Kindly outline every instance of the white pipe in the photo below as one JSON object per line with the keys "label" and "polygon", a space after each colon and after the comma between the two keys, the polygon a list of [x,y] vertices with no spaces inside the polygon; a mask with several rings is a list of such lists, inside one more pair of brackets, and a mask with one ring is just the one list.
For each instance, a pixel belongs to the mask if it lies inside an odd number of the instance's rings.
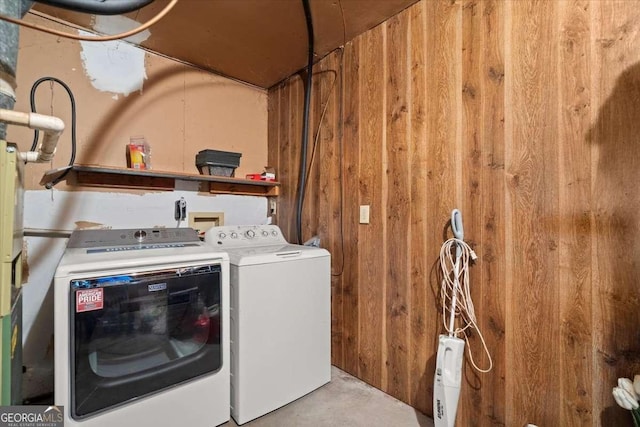
{"label": "white pipe", "polygon": [[4,95],[11,98],[15,102],[16,99],[16,95],[13,87],[10,82],[4,79],[3,77],[3,73],[0,72],[0,94]]}
{"label": "white pipe", "polygon": [[30,113],[30,120],[29,127],[33,129],[37,129],[44,132],[44,136],[38,151],[38,157],[37,162],[41,163],[50,161],[53,157],[55,153],[58,140],[63,131],[65,126],[63,121],[56,117],[43,115],[35,113]]}
{"label": "white pipe", "polygon": [[23,230],[25,236],[40,237],[57,237],[68,238],[72,234],[73,230],[57,229],[29,228],[24,228]]}
{"label": "white pipe", "polygon": [[51,160],[55,154],[57,142],[65,127],[64,122],[57,117],[44,115],[36,113],[27,113],[4,109],[0,109],[0,121],[11,124],[28,127],[35,130],[44,131],[44,136],[38,152],[21,152],[20,156],[23,161],[43,163]]}

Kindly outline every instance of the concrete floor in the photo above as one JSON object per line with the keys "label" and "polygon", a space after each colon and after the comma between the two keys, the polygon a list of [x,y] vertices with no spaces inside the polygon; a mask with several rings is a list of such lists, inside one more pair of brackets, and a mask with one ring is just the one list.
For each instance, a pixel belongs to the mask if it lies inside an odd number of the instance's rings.
{"label": "concrete floor", "polygon": [[[434,427],[431,419],[409,406],[337,368],[332,366],[332,381],[319,389],[279,409],[245,424],[241,427],[407,427]],[[25,384],[30,391],[42,394],[26,400],[24,404],[53,404],[53,369],[40,369],[25,374]],[[222,427],[238,427],[232,418],[231,421],[222,425]]]}
{"label": "concrete floor", "polygon": [[[250,427],[385,427],[391,426],[404,427],[434,427],[433,421],[402,402],[378,390],[337,368],[332,367],[332,382],[286,406],[243,425]],[[221,426],[227,427],[238,427],[233,420]]]}

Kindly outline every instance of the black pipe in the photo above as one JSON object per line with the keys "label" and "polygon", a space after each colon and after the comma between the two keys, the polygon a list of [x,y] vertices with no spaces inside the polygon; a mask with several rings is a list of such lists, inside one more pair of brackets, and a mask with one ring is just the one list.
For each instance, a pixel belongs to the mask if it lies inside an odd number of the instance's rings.
{"label": "black pipe", "polygon": [[[77,148],[76,133],[76,104],[74,96],[69,86],[58,78],[46,76],[39,79],[32,85],[30,93],[30,103],[31,111],[36,113],[35,96],[37,88],[44,82],[48,81],[57,83],[63,87],[67,93],[70,101],[71,115],[71,151],[68,167],[62,174],[52,181],[44,185],[48,189],[52,188],[64,179],[69,172],[75,161]],[[34,129],[34,137],[30,151],[35,151],[38,143],[39,135],[39,131]]]}
{"label": "black pipe", "polygon": [[305,14],[308,38],[308,53],[307,74],[304,103],[301,149],[301,159],[298,189],[298,194],[296,214],[296,222],[297,240],[299,244],[302,244],[302,213],[305,193],[307,153],[310,103],[311,98],[314,54],[314,38],[313,25],[310,7],[309,0],[302,0]]}
{"label": "black pipe", "polygon": [[61,8],[72,10],[78,12],[102,15],[116,15],[131,12],[139,9],[153,2],[155,0],[36,0],[37,2]]}

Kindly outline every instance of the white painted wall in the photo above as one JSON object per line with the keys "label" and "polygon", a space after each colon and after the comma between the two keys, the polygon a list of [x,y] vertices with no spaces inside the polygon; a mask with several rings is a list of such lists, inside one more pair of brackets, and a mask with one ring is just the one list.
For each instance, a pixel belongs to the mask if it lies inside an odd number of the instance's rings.
{"label": "white painted wall", "polygon": [[[80,42],[82,48],[81,55],[84,70],[93,87],[100,91],[114,93],[115,100],[119,94],[127,95],[138,90],[142,90],[144,80],[147,78],[145,66],[145,51],[127,42],[140,44],[151,35],[149,29],[123,40],[119,40],[103,42],[84,41]],[[94,29],[102,34],[118,34],[138,27],[141,23],[124,16],[117,15],[115,16],[97,16],[95,20]],[[93,36],[92,32],[80,31],[78,33],[85,36]]]}
{"label": "white painted wall", "polygon": [[[40,190],[25,191],[24,208],[24,229],[61,230],[71,230],[92,223],[97,227],[112,228],[174,227],[178,225],[174,217],[174,202],[182,197],[187,201],[187,218],[189,211],[200,212],[223,212],[225,225],[256,225],[267,223],[267,199],[263,197],[225,195],[202,195],[195,191],[179,191],[138,194],[107,192]],[[25,241],[29,275],[28,280],[23,289],[24,314],[23,319],[23,342],[25,346],[24,364],[28,366],[38,365],[45,355],[53,333],[53,294],[50,289],[55,270],[66,246],[67,238],[53,237],[27,237]],[[179,226],[189,226],[184,222]]]}

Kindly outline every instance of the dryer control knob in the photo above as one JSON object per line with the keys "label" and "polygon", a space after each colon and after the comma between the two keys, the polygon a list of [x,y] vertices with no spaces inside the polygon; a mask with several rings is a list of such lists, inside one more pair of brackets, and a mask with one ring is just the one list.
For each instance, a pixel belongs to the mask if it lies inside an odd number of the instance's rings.
{"label": "dryer control knob", "polygon": [[236,239],[238,236],[239,235],[235,232],[231,232],[230,237],[234,239]]}
{"label": "dryer control knob", "polygon": [[276,230],[274,230],[271,232],[271,233],[275,238],[278,234]]}
{"label": "dryer control knob", "polygon": [[268,237],[269,233],[265,230],[262,231],[262,236],[267,237]]}
{"label": "dryer control knob", "polygon": [[226,238],[226,234],[222,232],[218,234],[218,238],[221,239],[222,239]]}
{"label": "dryer control knob", "polygon": [[247,230],[249,231],[245,231],[247,232],[245,233],[248,238],[254,238],[255,236],[255,232],[252,230]]}

